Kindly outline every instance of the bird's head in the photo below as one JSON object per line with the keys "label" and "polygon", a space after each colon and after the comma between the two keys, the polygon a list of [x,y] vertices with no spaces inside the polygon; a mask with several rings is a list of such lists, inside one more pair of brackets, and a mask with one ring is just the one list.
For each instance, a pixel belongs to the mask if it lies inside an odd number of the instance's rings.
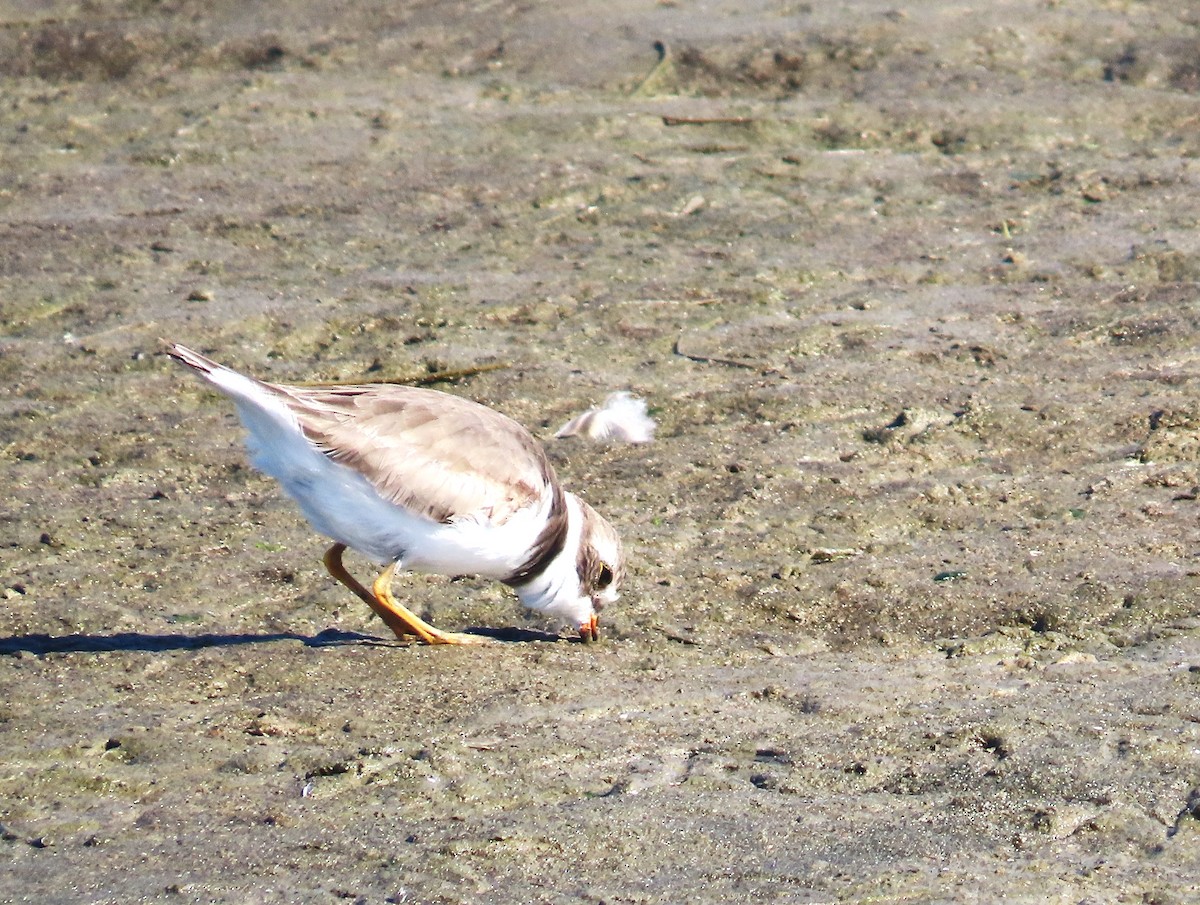
{"label": "bird's head", "polygon": [[605,606],[617,600],[625,572],[622,548],[619,537],[610,524],[585,502],[581,501],[582,527],[576,560],[576,570],[581,598],[589,603],[590,618],[580,621],[580,634],[585,642],[598,639],[598,615]]}

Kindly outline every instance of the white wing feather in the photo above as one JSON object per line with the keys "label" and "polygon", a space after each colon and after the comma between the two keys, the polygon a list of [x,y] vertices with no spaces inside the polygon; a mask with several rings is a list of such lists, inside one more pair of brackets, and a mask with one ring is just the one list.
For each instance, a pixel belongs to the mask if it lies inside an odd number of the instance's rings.
{"label": "white wing feather", "polygon": [[624,391],[610,394],[601,407],[593,408],[569,421],[558,430],[555,436],[559,438],[581,436],[600,441],[612,439],[617,441],[634,444],[652,442],[657,423],[647,414],[647,405],[645,401]]}

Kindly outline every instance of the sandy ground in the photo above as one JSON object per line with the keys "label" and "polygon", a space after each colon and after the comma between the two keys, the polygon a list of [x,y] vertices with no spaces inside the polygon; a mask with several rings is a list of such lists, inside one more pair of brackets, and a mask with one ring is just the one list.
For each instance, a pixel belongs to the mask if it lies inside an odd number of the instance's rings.
{"label": "sandy ground", "polygon": [[[443,903],[1194,902],[1200,894],[1200,401],[1200,175],[1200,12],[1180,2],[843,3],[687,2],[259,4],[133,1],[0,4],[0,578],[0,899],[6,902]],[[504,628],[510,643],[470,650],[403,647],[319,567],[323,546],[272,484],[247,468],[232,408],[156,352],[159,336],[186,342],[261,376],[281,380],[406,379],[445,369],[482,369],[444,388],[498,407],[546,438],[571,415],[623,387],[649,399],[661,432],[651,447],[547,441],[561,476],[617,524],[630,550],[630,582],[600,645],[577,645],[485,581],[408,576],[396,588],[437,626]]]}

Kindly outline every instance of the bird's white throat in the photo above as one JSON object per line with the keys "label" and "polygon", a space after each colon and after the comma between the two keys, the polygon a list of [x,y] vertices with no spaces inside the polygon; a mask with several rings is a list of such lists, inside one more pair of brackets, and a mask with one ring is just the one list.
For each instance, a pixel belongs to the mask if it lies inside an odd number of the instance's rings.
{"label": "bird's white throat", "polygon": [[578,560],[585,519],[579,500],[568,491],[564,496],[567,513],[567,528],[565,541],[561,549],[540,573],[534,576],[526,583],[514,587],[523,605],[529,608],[558,616],[578,626],[592,615],[592,601],[581,593],[578,569]]}

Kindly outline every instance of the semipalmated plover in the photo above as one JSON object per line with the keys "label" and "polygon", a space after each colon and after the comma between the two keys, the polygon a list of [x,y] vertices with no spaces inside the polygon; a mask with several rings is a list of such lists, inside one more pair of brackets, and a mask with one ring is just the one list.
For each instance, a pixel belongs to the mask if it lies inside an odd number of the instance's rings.
{"label": "semipalmated plover", "polygon": [[[437,630],[398,602],[389,589],[397,569],[452,575],[471,574],[496,579],[512,587],[524,605],[571,623],[586,642],[598,638],[598,612],[617,598],[624,571],[620,541],[614,529],[590,505],[562,489],[541,445],[524,427],[506,416],[475,402],[433,390],[390,384],[304,386],[276,385],[245,376],[178,344],[165,343],[165,351],[232,399],[248,432],[247,444],[254,466],[277,480],[317,531],[335,541],[323,558],[329,573],[362,599],[399,637],[414,636],[427,643],[478,643],[486,638]],[[384,567],[369,590],[346,571],[341,557],[347,546]]]}

